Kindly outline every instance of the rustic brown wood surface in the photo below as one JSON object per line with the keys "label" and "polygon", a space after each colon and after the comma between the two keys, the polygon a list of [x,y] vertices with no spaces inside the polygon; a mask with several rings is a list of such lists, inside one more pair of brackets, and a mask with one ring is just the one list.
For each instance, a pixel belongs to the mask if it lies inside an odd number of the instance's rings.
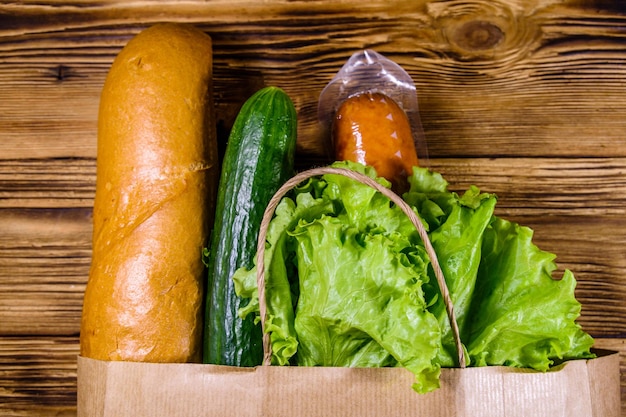
{"label": "rustic brown wood surface", "polygon": [[[370,47],[401,64],[412,76],[418,88],[420,112],[428,142],[430,167],[443,173],[453,189],[463,190],[472,183],[499,196],[498,214],[534,228],[537,246],[557,254],[558,267],[572,269],[578,279],[577,296],[584,306],[580,324],[597,339],[597,346],[626,352],[626,5],[611,0],[386,1],[258,1],[242,0],[134,2],[77,0],[66,2],[52,1],[0,2],[0,416],[70,416],[76,413],[76,360],[82,296],[90,264],[91,208],[95,185],[96,128],[99,93],[110,64],[123,45],[140,30],[158,21],[189,21],[211,35],[214,41],[215,99],[220,139],[223,144],[241,103],[260,86],[272,84],[283,88],[293,97],[300,118],[298,160],[300,168],[327,162],[316,119],[317,98],[322,89],[353,52]],[[626,402],[626,359],[622,360],[622,393]]]}

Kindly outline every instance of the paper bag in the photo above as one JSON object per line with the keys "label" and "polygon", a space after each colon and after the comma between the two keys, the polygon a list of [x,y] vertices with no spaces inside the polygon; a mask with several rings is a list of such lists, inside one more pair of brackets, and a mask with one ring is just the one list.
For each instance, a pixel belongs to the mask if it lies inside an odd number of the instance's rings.
{"label": "paper bag", "polygon": [[[412,416],[491,417],[620,417],[620,358],[617,352],[598,351],[595,359],[568,361],[545,372],[502,366],[466,368],[465,353],[459,336],[451,300],[434,252],[420,222],[409,207],[402,208],[416,226],[431,258],[457,344],[460,368],[445,368],[441,371],[440,388],[427,394],[419,394],[412,389],[415,375],[403,368],[358,368],[270,366],[271,350],[268,333],[264,332],[264,365],[251,368],[196,364],[161,364],[101,361],[78,357],[78,417],[258,416],[312,416]],[[262,325],[265,317],[263,251],[267,225],[271,214],[282,192],[308,176],[317,174],[319,169],[297,175],[280,190],[268,207],[259,235],[258,283]],[[392,198],[391,191],[380,187],[375,181],[366,177],[359,179]],[[337,170],[332,172],[348,176],[358,175]],[[321,169],[328,174],[329,168]]]}
{"label": "paper bag", "polygon": [[248,368],[195,364],[159,364],[101,361],[80,357],[78,361],[78,417],[256,416],[290,417],[351,416],[552,417],[620,417],[620,389],[619,356],[616,352],[599,352],[596,359],[571,361],[546,373],[508,367],[491,367],[442,369],[440,389],[427,394],[419,394],[412,390],[413,374],[402,368],[348,368],[263,366]]}

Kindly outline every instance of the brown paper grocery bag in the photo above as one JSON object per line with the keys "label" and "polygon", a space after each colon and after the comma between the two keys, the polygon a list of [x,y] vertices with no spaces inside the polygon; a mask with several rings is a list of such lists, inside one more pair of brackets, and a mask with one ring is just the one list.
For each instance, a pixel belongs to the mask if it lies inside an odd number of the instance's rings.
{"label": "brown paper grocery bag", "polygon": [[[102,361],[78,357],[78,417],[99,417],[240,416],[410,416],[493,417],[620,417],[620,358],[617,352],[596,351],[597,358],[568,361],[545,372],[501,366],[465,368],[465,353],[459,338],[452,304],[434,252],[419,220],[411,210],[403,208],[420,233],[434,267],[457,343],[460,368],[442,368],[439,389],[426,394],[418,394],[412,388],[414,375],[402,368],[270,367],[271,347],[268,336],[264,338],[264,365],[252,368],[197,364],[164,364]],[[279,190],[268,206],[259,237],[258,282],[261,317],[265,316],[263,251],[266,227],[274,207],[285,192],[304,178],[322,173],[336,173],[354,178],[376,188],[402,206],[394,195],[367,177],[342,169],[320,168],[299,174]]]}
{"label": "brown paper grocery bag", "polygon": [[402,368],[347,368],[263,366],[248,368],[195,364],[161,364],[99,361],[82,357],[78,358],[78,417],[124,417],[221,416],[271,416],[276,417],[365,416],[537,417],[620,417],[619,355],[614,352],[598,352],[598,359],[570,361],[546,373],[508,367],[494,367],[441,369],[441,388],[428,394],[418,394],[411,388],[414,378],[410,372]]}

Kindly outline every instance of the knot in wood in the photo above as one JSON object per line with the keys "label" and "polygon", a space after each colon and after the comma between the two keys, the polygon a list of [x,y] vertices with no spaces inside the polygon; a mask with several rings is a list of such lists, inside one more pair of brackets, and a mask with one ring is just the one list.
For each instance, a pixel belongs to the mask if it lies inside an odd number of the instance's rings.
{"label": "knot in wood", "polygon": [[452,37],[452,41],[460,48],[471,51],[482,51],[495,48],[504,38],[504,32],[495,24],[489,21],[477,20],[473,20],[463,24],[454,31]]}

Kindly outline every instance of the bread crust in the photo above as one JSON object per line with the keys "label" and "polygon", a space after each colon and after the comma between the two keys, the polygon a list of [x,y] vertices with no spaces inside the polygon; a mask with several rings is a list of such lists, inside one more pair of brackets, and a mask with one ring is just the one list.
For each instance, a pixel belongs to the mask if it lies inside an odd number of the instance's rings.
{"label": "bread crust", "polygon": [[218,160],[212,97],[212,46],[210,37],[198,29],[182,24],[167,23],[151,26],[129,41],[113,62],[102,90],[98,119],[97,175],[93,217],[93,249],[91,270],[85,293],[81,325],[80,354],[94,359],[157,362],[197,362],[201,360],[202,312],[204,292],[204,269],[201,252],[207,244],[209,227],[212,223],[218,174]]}

